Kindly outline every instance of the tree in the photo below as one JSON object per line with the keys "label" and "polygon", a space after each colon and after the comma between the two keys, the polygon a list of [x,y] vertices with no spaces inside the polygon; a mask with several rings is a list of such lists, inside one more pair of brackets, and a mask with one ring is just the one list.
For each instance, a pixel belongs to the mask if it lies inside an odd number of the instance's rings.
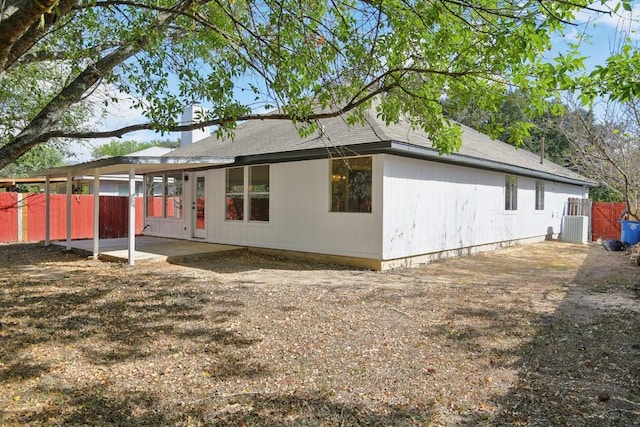
{"label": "tree", "polygon": [[[362,121],[362,111],[378,98],[377,113],[389,123],[408,115],[414,126],[425,130],[442,153],[459,148],[461,130],[442,116],[442,99],[453,99],[448,108],[458,109],[467,104],[472,94],[482,94],[478,102],[483,109],[497,109],[509,84],[529,94],[533,108],[544,112],[549,90],[574,87],[578,84],[567,76],[581,68],[583,59],[574,51],[558,55],[554,63],[543,60],[543,54],[551,49],[551,36],[563,31],[579,12],[596,13],[611,12],[608,1],[601,0],[600,11],[585,1],[496,0],[462,1],[339,0],[294,2],[286,0],[262,0],[239,2],[232,0],[8,0],[2,3],[0,26],[0,80],[15,79],[28,74],[36,82],[47,82],[40,71],[54,66],[64,77],[55,91],[43,84],[35,87],[45,102],[39,110],[20,112],[27,124],[17,125],[0,117],[0,127],[7,128],[10,136],[0,149],[0,169],[35,146],[57,138],[117,137],[135,130],[179,131],[217,124],[219,133],[230,133],[239,120],[262,119],[287,119],[301,124],[301,133],[313,131],[317,119],[349,113],[349,122]],[[117,103],[117,92],[134,98],[136,107],[143,108],[149,122],[103,132],[92,132],[63,120],[74,107],[90,98],[95,101],[98,86],[106,90],[99,99],[105,107]],[[212,105],[204,123],[181,126],[175,119],[184,106],[195,99]],[[255,107],[280,107],[279,113],[267,115],[251,113]],[[631,0],[619,1],[626,8]]]}
{"label": "tree", "polygon": [[506,94],[502,103],[496,111],[483,110],[473,103],[463,110],[448,112],[450,118],[480,131],[488,133],[500,140],[526,149],[535,153],[540,153],[543,149],[542,144],[544,140],[544,157],[558,164],[565,165],[571,149],[571,144],[566,135],[560,128],[566,106],[557,102],[551,104],[553,112],[549,111],[537,116],[530,114],[528,101],[526,95],[518,91],[513,91]]}
{"label": "tree", "polygon": [[[28,126],[30,118],[34,116],[46,106],[50,98],[63,87],[66,73],[53,64],[45,63],[28,65],[15,70],[0,78],[0,147],[11,143],[19,129],[23,129]],[[0,166],[0,174],[7,176],[24,176],[35,170],[62,165],[63,159],[67,152],[65,138],[51,139],[45,144],[36,146],[10,165],[6,161],[4,168]],[[91,108],[86,99],[70,107],[59,119],[59,126],[81,130],[91,129],[85,123],[90,119]]]}
{"label": "tree", "polygon": [[32,149],[13,163],[0,170],[0,177],[27,177],[35,170],[47,169],[62,166],[64,165],[64,156],[58,149],[45,145],[39,145]]}
{"label": "tree", "polygon": [[[574,152],[571,160],[574,168],[602,185],[591,192],[595,197],[607,200],[625,200],[627,213],[636,219],[640,219],[639,205],[640,201],[640,81],[637,76],[640,65],[640,53],[636,40],[635,25],[628,25],[623,28],[610,43],[611,51],[605,63],[597,66],[588,74],[575,78],[572,90],[583,106],[594,107],[604,106],[602,115],[597,121],[591,109],[587,113],[578,106],[573,105],[572,114],[568,115],[564,128],[572,140]],[[630,3],[624,3],[618,6],[630,12],[632,8]]]}
{"label": "tree", "polygon": [[164,140],[155,140],[147,142],[142,142],[131,140],[126,140],[122,141],[118,140],[113,140],[106,144],[95,147],[92,151],[92,157],[96,159],[107,156],[120,156],[125,155],[148,148],[155,146],[170,148],[176,148],[180,146],[180,140],[172,140],[166,139]]}
{"label": "tree", "polygon": [[640,100],[621,104],[609,104],[602,119],[596,120],[593,113],[574,106],[564,117],[562,128],[572,144],[573,152],[569,159],[573,168],[585,176],[601,184],[601,188],[594,193],[600,197],[626,201],[627,211],[634,217],[638,218],[640,203]]}

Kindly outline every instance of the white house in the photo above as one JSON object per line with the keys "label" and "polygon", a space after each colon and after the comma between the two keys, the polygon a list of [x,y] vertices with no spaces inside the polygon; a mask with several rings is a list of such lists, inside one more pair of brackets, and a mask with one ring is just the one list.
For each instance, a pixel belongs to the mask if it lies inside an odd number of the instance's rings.
{"label": "white house", "polygon": [[279,120],[249,121],[238,126],[233,140],[220,140],[213,136],[185,146],[163,156],[151,158],[122,158],[91,162],[76,167],[98,173],[127,170],[145,174],[145,235],[245,246],[258,250],[380,269],[414,265],[445,256],[471,253],[520,242],[530,242],[556,237],[560,231],[564,206],[569,198],[587,198],[591,182],[572,171],[546,160],[541,163],[540,156],[498,141],[464,126],[463,144],[459,153],[440,156],[422,131],[413,130],[407,121],[388,126],[373,113],[367,113],[364,125],[348,126],[342,117],[319,121],[319,131],[302,139],[291,122]]}

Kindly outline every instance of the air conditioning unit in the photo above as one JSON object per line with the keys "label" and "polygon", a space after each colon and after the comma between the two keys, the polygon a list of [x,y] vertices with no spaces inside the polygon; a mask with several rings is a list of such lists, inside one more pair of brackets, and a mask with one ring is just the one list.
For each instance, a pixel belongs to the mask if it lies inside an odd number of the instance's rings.
{"label": "air conditioning unit", "polygon": [[584,243],[588,242],[589,228],[589,216],[564,216],[563,219],[562,240],[569,242],[573,242]]}

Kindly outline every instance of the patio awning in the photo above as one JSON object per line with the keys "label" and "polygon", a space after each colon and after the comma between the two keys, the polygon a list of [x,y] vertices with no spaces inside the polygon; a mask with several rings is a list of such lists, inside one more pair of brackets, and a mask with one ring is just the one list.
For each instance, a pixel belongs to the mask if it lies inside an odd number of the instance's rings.
{"label": "patio awning", "polygon": [[235,157],[188,157],[166,156],[117,156],[76,164],[43,170],[35,171],[31,176],[62,177],[66,177],[70,174],[94,174],[98,171],[100,175],[107,174],[126,174],[133,170],[138,174],[150,173],[163,171],[180,170],[200,169],[218,165],[229,164],[235,162]]}
{"label": "patio awning", "polygon": [[[127,155],[107,158],[35,172],[34,175],[46,177],[47,188],[46,192],[45,245],[50,244],[50,200],[49,182],[51,178],[65,177],[70,181],[74,175],[80,174],[85,175],[90,174],[94,175],[94,195],[99,195],[99,187],[100,175],[107,174],[128,174],[129,188],[129,197],[128,258],[130,266],[135,264],[135,174],[144,174],[158,172],[193,170],[208,168],[213,166],[234,163],[236,157],[199,157],[159,156],[135,156]],[[97,258],[99,251],[99,230],[98,225],[99,197],[94,197],[94,208],[93,257]],[[71,186],[67,185],[66,191],[67,197],[67,249],[71,249]]]}

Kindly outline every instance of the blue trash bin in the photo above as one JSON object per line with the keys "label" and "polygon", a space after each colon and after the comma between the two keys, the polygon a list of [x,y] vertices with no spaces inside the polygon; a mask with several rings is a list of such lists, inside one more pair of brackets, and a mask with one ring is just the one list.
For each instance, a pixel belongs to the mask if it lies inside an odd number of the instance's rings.
{"label": "blue trash bin", "polygon": [[621,220],[621,241],[628,244],[633,245],[640,242],[640,222],[635,221]]}

